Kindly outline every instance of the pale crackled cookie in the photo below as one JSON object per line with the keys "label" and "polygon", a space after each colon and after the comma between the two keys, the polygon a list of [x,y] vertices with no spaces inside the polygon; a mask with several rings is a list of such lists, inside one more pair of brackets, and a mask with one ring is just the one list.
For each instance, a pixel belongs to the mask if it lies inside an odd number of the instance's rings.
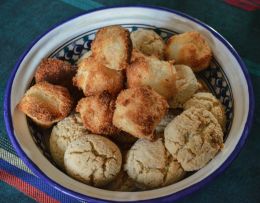
{"label": "pale crackled cookie", "polygon": [[90,134],[79,138],[70,143],[65,152],[64,159],[64,163],[66,171],[70,176],[84,183],[98,187],[104,186],[116,178],[119,173],[121,169],[122,160],[122,156],[120,150],[113,142],[108,139],[104,137],[99,135]]}
{"label": "pale crackled cookie", "polygon": [[153,55],[159,58],[159,59],[163,59],[164,57],[164,51],[165,45],[163,40],[157,33],[152,30],[144,29],[139,29],[137,30],[132,32],[130,35],[132,41],[133,47],[134,48],[149,56]]}
{"label": "pale crackled cookie", "polygon": [[211,93],[204,92],[201,92],[194,94],[191,99],[188,100],[183,106],[185,110],[192,107],[201,108],[203,108],[211,112],[215,117],[217,119],[223,130],[225,129],[226,121],[226,117],[224,108],[220,101]]}
{"label": "pale crackled cookie", "polygon": [[210,160],[214,158],[219,151],[223,146],[223,133],[221,127],[216,119],[213,114],[206,110],[201,108],[196,108],[192,107],[185,111],[180,115],[173,119],[173,121],[167,125],[164,133],[165,143],[166,148],[170,152],[173,157],[177,159],[185,171],[192,171],[197,170],[201,168],[207,164]]}
{"label": "pale crackled cookie", "polygon": [[159,139],[153,142],[143,139],[139,139],[130,149],[127,154],[126,162],[124,166],[124,170],[126,171],[130,178],[131,178],[136,182],[138,187],[142,189],[149,189],[161,187],[171,184],[179,180],[183,177],[185,173],[181,166],[167,151],[163,143],[162,139]]}
{"label": "pale crackled cookie", "polygon": [[85,128],[83,125],[82,121],[79,114],[72,114],[59,122],[53,127],[50,138],[49,142],[50,148],[50,152],[52,156],[53,159],[58,166],[63,169],[64,167],[64,154],[69,143],[78,138],[78,137],[85,136],[89,133]]}

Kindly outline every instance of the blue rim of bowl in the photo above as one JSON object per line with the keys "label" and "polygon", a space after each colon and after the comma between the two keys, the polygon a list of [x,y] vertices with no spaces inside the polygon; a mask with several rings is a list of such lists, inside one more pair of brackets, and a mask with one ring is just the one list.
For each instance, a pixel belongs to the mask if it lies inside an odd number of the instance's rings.
{"label": "blue rim of bowl", "polygon": [[[60,191],[66,194],[82,200],[96,202],[104,201],[117,202],[88,196],[78,193],[67,188],[57,183],[51,179],[41,171],[25,153],[19,144],[14,134],[14,131],[12,121],[10,104],[11,104],[10,98],[13,80],[20,65],[23,60],[28,53],[35,44],[44,36],[54,29],[63,24],[67,22],[82,16],[93,12],[98,11],[116,8],[139,8],[159,10],[169,12],[180,16],[188,19],[198,24],[206,29],[212,33],[215,37],[221,41],[232,54],[236,59],[240,66],[245,77],[248,86],[249,98],[249,109],[247,119],[242,134],[238,143],[233,151],[220,167],[211,174],[199,182],[173,194],[168,195],[151,199],[143,200],[140,202],[156,202],[159,200],[169,200],[174,201],[190,194],[196,191],[211,181],[224,171],[238,155],[244,145],[249,133],[250,129],[252,125],[255,106],[255,102],[253,90],[253,87],[250,76],[246,67],[244,63],[236,51],[229,42],[216,31],[212,28],[199,20],[179,11],[174,10],[162,7],[151,6],[141,5],[120,5],[122,6],[100,7],[102,8],[93,9],[83,13],[77,15],[66,20],[56,24],[50,28],[45,32],[36,38],[29,46],[26,50],[20,57],[15,65],[10,77],[9,77],[5,91],[4,102],[4,118],[7,132],[13,146],[20,157],[33,172],[35,174]],[[132,200],[127,202],[133,202]]]}

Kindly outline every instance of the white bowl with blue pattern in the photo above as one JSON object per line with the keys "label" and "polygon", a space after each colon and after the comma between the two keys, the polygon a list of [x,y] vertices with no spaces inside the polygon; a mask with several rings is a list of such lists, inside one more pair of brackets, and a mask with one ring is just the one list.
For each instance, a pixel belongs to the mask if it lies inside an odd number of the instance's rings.
{"label": "white bowl with blue pattern", "polygon": [[[193,192],[214,178],[225,169],[237,155],[243,145],[251,127],[254,109],[254,96],[251,81],[245,65],[235,50],[223,37],[210,27],[199,21],[185,14],[175,11],[162,8],[129,6],[131,7],[117,7],[95,10],[71,19],[60,24],[49,30],[35,40],[25,53],[21,56],[14,69],[6,88],[4,108],[6,128],[13,145],[19,155],[31,170],[37,175],[53,186],[67,194],[71,195],[82,200],[99,202],[108,200],[113,201],[136,201],[149,200],[149,202],[153,202],[165,200],[173,201]],[[28,121],[23,113],[17,111],[15,107],[31,84],[37,66],[43,57],[49,57],[60,58],[75,63],[81,55],[90,49],[91,43],[98,29],[102,27],[116,24],[121,25],[131,31],[140,28],[153,29],[165,39],[174,34],[192,30],[196,30],[206,37],[209,44],[213,51],[214,57],[208,69],[199,73],[198,77],[205,81],[209,88],[223,104],[226,110],[227,122],[225,136],[225,147],[217,156],[204,167],[186,178],[176,183],[162,188],[140,192],[117,192],[99,189],[86,185],[71,178],[63,172],[58,169],[52,162],[45,143],[44,137],[40,132],[35,125]]]}

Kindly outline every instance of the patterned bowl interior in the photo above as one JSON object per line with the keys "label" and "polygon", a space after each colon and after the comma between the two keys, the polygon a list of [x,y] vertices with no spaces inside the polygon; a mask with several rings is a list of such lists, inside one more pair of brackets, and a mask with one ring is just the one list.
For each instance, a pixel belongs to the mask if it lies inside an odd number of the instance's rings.
{"label": "patterned bowl interior", "polygon": [[[232,125],[233,115],[233,99],[231,87],[227,78],[223,70],[214,57],[209,68],[197,74],[197,78],[202,79],[208,87],[213,94],[221,101],[225,109],[227,119],[225,132],[224,135],[224,142],[228,135]],[[93,40],[98,29],[96,29],[87,32],[81,35],[74,38],[68,42],[64,44],[59,47],[47,57],[56,58],[68,61],[73,64],[85,53],[90,50],[92,41]],[[29,128],[33,138],[36,144],[47,159],[55,165],[56,165],[52,160],[51,156],[49,152],[48,142],[50,131],[44,131],[38,127],[29,119],[27,119]],[[167,29],[154,27],[154,26],[139,24],[124,24],[123,27],[127,28],[130,32],[138,29],[139,28],[152,29],[158,34],[165,40],[166,40],[173,35],[179,33]]]}

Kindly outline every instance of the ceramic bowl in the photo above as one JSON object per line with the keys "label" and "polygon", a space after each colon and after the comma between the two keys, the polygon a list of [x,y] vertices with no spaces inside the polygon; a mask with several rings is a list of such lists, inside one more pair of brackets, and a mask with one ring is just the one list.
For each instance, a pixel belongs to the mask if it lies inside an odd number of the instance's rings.
{"label": "ceramic bowl", "polygon": [[[180,12],[162,8],[146,7],[133,7],[117,7],[95,10],[73,18],[60,24],[49,30],[34,41],[18,61],[10,78],[6,89],[4,109],[7,131],[14,147],[19,155],[32,171],[47,182],[65,193],[86,201],[99,201],[103,200],[118,201],[134,201],[149,200],[149,202],[156,201],[168,200],[172,201],[184,196],[196,190],[214,178],[227,167],[236,156],[243,146],[252,122],[254,107],[254,99],[251,82],[246,67],[237,53],[231,45],[219,34],[215,30],[196,19]],[[15,107],[30,85],[32,81],[36,68],[42,58],[47,57],[59,58],[74,63],[78,60],[81,55],[90,49],[91,43],[98,29],[102,27],[116,24],[121,25],[131,31],[141,28],[153,29],[165,39],[174,34],[192,30],[196,30],[206,37],[209,44],[213,51],[214,56],[209,69],[199,73],[198,77],[205,81],[209,88],[220,100],[224,106],[226,111],[227,121],[225,137],[225,147],[217,156],[204,167],[186,178],[174,184],[162,188],[140,192],[117,192],[100,189],[86,185],[73,179],[57,168],[52,162],[46,146],[46,142],[41,134],[35,125],[27,121],[26,116],[22,113],[17,111]]]}

